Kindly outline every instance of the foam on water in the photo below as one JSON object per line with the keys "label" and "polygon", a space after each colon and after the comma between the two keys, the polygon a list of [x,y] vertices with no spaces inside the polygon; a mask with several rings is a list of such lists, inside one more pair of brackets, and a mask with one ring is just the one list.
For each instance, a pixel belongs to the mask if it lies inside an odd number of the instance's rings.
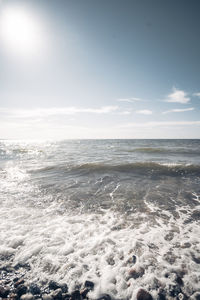
{"label": "foam on water", "polygon": [[[58,203],[53,202],[45,207],[31,206],[29,202],[18,200],[18,204],[12,196],[2,203],[0,213],[0,238],[1,242],[0,253],[1,258],[10,261],[13,265],[30,263],[31,271],[25,274],[30,281],[39,281],[44,283],[51,279],[67,283],[72,291],[76,285],[82,284],[85,280],[90,279],[95,282],[95,290],[90,295],[94,298],[104,292],[108,293],[119,299],[135,299],[135,294],[140,286],[150,290],[155,296],[159,285],[169,289],[174,282],[174,273],[184,273],[184,291],[189,294],[199,290],[200,271],[199,266],[200,248],[199,223],[190,217],[200,210],[200,201],[198,195],[193,195],[196,202],[196,207],[192,208],[188,206],[182,207],[174,206],[178,217],[176,218],[167,211],[162,211],[162,216],[157,215],[153,224],[148,219],[148,214],[136,213],[128,216],[108,211],[103,211],[99,214],[94,213],[73,215],[66,212],[61,214],[58,208]],[[131,278],[130,271],[133,266],[137,270],[144,268],[144,275],[136,279]],[[159,208],[145,200],[145,204],[150,211],[159,211]],[[21,189],[32,188],[26,184],[21,187],[18,180],[18,193]],[[130,261],[133,254],[138,257],[135,265]],[[138,225],[137,219],[141,218],[145,221]],[[25,176],[20,174],[21,181]],[[164,213],[168,221],[163,218]],[[3,259],[0,264],[6,263]]]}
{"label": "foam on water", "polygon": [[[78,160],[76,170],[86,163],[87,174],[61,173],[62,169],[67,170],[66,165],[71,161],[65,153],[56,148],[56,156],[50,150],[31,146],[34,151],[21,151],[18,145],[12,148],[18,150],[2,160],[0,172],[0,267],[5,265],[20,266],[30,265],[30,270],[25,273],[27,280],[45,284],[51,279],[69,284],[70,291],[88,280],[92,280],[95,284],[95,289],[90,294],[91,298],[96,298],[102,293],[108,293],[115,299],[135,299],[138,289],[142,287],[150,291],[152,295],[156,297],[160,286],[169,291],[175,283],[177,274],[183,276],[184,285],[181,290],[190,296],[200,289],[200,237],[199,233],[200,217],[200,201],[198,167],[194,170],[191,164],[186,165],[187,172],[180,172],[179,176],[172,176],[171,167],[180,170],[179,162],[170,161],[171,166],[161,166],[162,176],[149,176],[144,172],[131,173],[126,171],[133,168],[133,161],[127,169],[128,163],[120,162],[124,167],[111,168],[100,168],[101,172],[91,172],[90,164],[95,165],[93,154],[86,162],[83,157]],[[102,198],[108,205],[106,210],[103,204],[87,210],[84,206],[90,198],[98,204]],[[72,209],[69,202],[76,192],[83,202],[75,202],[79,209]],[[156,164],[150,161],[149,170]],[[132,259],[133,255],[137,257],[135,265]],[[166,167],[170,167],[170,172],[166,172]],[[132,277],[134,270],[138,275]],[[56,163],[63,168],[55,167]],[[159,161],[156,166],[163,163]],[[139,167],[144,166],[138,162]],[[122,206],[123,210],[118,209]]]}

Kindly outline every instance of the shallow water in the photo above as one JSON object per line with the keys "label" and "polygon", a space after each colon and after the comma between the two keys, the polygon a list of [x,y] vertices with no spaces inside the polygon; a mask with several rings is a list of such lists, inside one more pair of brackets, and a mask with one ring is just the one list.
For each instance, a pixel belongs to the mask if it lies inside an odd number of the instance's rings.
{"label": "shallow water", "polygon": [[[23,265],[29,264],[31,269],[26,275],[29,280],[45,283],[50,279],[67,282],[71,291],[87,279],[92,279],[95,283],[95,290],[90,294],[93,299],[104,291],[117,299],[135,299],[135,295],[139,287],[144,287],[156,297],[160,286],[167,290],[174,284],[175,273],[183,273],[183,291],[190,296],[196,291],[200,291],[199,285],[200,279],[200,237],[199,232],[200,210],[200,140],[89,140],[52,142],[48,141],[2,141],[0,143],[0,246],[0,264]],[[137,270],[143,268],[145,273],[136,279],[130,277],[130,271],[133,267]],[[130,261],[133,255],[137,256],[136,264]]]}

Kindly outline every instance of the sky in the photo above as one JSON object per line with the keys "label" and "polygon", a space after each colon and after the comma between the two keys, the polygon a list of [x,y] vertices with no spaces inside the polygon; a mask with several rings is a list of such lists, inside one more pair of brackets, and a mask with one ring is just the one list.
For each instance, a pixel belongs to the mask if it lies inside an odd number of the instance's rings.
{"label": "sky", "polygon": [[138,138],[200,138],[200,15],[200,0],[58,0],[0,0],[0,139],[23,139]]}

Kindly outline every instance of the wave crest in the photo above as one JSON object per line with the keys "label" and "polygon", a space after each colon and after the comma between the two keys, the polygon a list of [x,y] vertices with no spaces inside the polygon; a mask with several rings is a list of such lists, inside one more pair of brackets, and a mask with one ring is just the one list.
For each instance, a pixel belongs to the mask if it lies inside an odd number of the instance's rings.
{"label": "wave crest", "polygon": [[47,172],[51,172],[78,173],[81,175],[85,175],[91,173],[111,173],[115,172],[124,173],[132,173],[136,175],[154,175],[177,176],[200,176],[200,165],[172,164],[164,164],[152,162],[136,162],[134,163],[112,164],[104,163],[86,163],[79,165],[72,166],[60,165],[49,166],[42,169],[36,170],[34,171]]}

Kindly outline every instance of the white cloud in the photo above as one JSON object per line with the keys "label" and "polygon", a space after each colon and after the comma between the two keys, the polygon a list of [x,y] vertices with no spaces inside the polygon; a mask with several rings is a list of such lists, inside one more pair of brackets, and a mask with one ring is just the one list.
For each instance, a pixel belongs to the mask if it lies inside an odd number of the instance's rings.
{"label": "white cloud", "polygon": [[136,111],[137,114],[150,115],[153,113],[151,110],[146,110],[148,109],[144,110],[140,110]]}
{"label": "white cloud", "polygon": [[174,113],[179,112],[193,111],[194,110],[193,106],[192,108],[178,109],[174,109],[162,112],[162,114]]}
{"label": "white cloud", "polygon": [[[123,110],[117,106],[102,106],[104,107],[95,108],[63,107],[45,108],[25,109],[0,107],[0,138],[34,139],[41,138],[51,138],[55,139],[72,138],[106,138],[110,137],[117,138],[118,136],[114,129],[112,129],[111,115],[124,115],[123,119],[132,112],[128,110]],[[104,117],[106,114],[109,127],[103,123],[105,118],[100,120],[96,120],[97,115]],[[88,117],[86,118],[82,118],[83,113]]]}
{"label": "white cloud", "polygon": [[167,96],[166,100],[164,101],[169,102],[178,103],[185,104],[189,102],[190,102],[190,98],[188,97],[187,96],[187,92],[186,94],[183,90],[179,90],[175,88],[173,88],[173,92]]}
{"label": "white cloud", "polygon": [[119,107],[117,106],[103,106],[105,107],[97,108],[74,108],[74,112],[77,113],[92,113],[101,114],[110,113],[119,109]]}
{"label": "white cloud", "polygon": [[166,121],[160,122],[154,121],[156,122],[137,123],[128,123],[120,125],[119,124],[119,128],[148,128],[153,127],[170,126],[185,126],[196,125],[200,125],[200,121]]}
{"label": "white cloud", "polygon": [[0,108],[0,112],[1,114],[5,114],[11,117],[20,118],[34,118],[43,117],[41,118],[53,116],[70,115],[74,115],[80,113],[102,114],[107,114],[111,113],[116,112],[120,109],[118,106],[102,106],[104,107],[96,108],[88,108],[68,107],[58,107],[46,108],[26,109],[18,109]]}
{"label": "white cloud", "polygon": [[133,102],[144,101],[140,98],[134,97],[130,98],[127,98],[117,99],[117,101],[122,102],[135,103]]}
{"label": "white cloud", "polygon": [[194,93],[193,96],[195,96],[200,97],[200,92],[196,92],[198,93]]}
{"label": "white cloud", "polygon": [[130,115],[131,113],[131,111],[122,111],[115,114],[122,115]]}

